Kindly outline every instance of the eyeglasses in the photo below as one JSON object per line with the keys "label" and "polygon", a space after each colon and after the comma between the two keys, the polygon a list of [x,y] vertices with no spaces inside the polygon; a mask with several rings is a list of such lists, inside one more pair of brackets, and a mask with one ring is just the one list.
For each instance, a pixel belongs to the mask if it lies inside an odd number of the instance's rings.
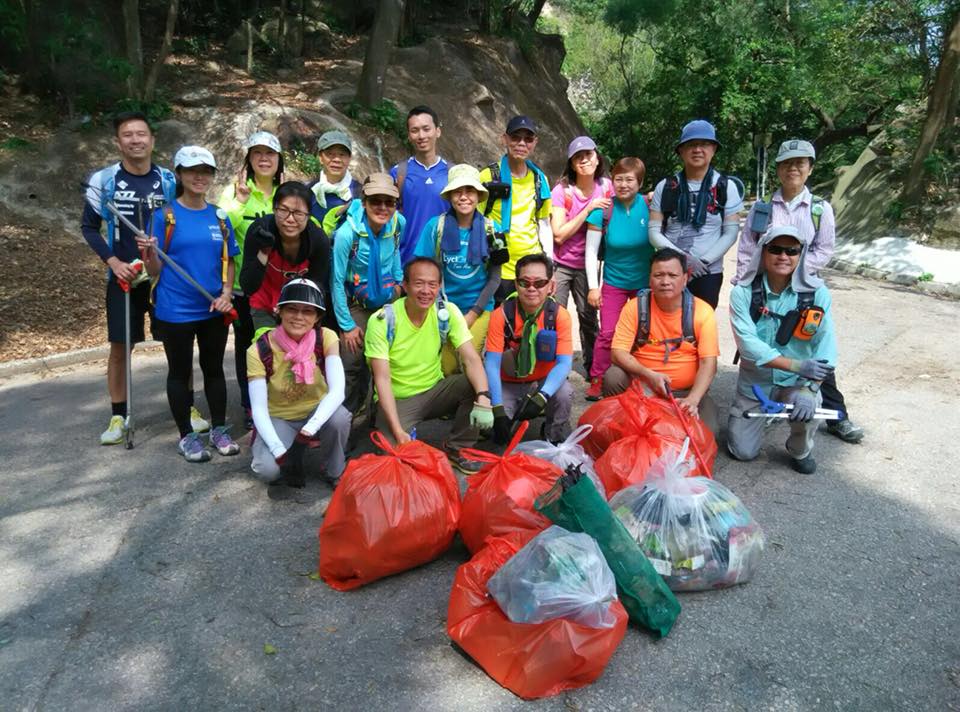
{"label": "eyeglasses", "polygon": [[508,137],[511,143],[519,144],[520,143],[531,144],[535,143],[537,139],[536,135],[530,134],[509,134]]}
{"label": "eyeglasses", "polygon": [[306,220],[310,213],[300,210],[291,210],[285,207],[279,206],[274,211],[275,215],[281,220],[285,220],[292,216],[299,222]]}
{"label": "eyeglasses", "polygon": [[366,203],[374,207],[383,207],[392,208],[396,207],[397,203],[396,199],[392,198],[378,197],[369,197],[366,199]]}
{"label": "eyeglasses", "polygon": [[797,256],[801,253],[801,247],[789,247],[778,245],[767,245],[765,248],[770,254],[777,255],[785,254],[792,257]]}
{"label": "eyeglasses", "polygon": [[531,280],[517,279],[516,282],[517,286],[522,289],[529,289],[534,288],[538,290],[545,288],[549,284],[550,280],[546,279]]}

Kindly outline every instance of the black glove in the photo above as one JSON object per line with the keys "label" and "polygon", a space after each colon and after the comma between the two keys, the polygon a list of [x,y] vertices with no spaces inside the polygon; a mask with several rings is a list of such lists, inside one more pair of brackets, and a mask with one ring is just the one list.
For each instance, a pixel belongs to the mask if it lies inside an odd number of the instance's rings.
{"label": "black glove", "polygon": [[517,420],[529,420],[541,416],[545,409],[548,398],[541,390],[528,396],[524,401],[516,417]]}
{"label": "black glove", "polygon": [[282,461],[283,480],[289,487],[302,488],[305,486],[305,475],[303,459],[307,446],[308,439],[299,433],[294,442],[281,457]]}
{"label": "black glove", "polygon": [[512,429],[512,420],[506,413],[503,405],[493,406],[494,421],[493,432],[493,438],[494,442],[500,445],[506,445],[509,441]]}
{"label": "black glove", "polygon": [[248,231],[244,245],[250,245],[257,251],[266,251],[272,249],[275,244],[275,237],[268,229],[261,224],[257,229],[252,229]]}

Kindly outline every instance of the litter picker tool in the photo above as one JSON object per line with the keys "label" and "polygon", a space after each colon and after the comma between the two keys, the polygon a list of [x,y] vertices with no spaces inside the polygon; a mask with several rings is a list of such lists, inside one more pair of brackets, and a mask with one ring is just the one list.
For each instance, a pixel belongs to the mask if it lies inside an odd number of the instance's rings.
{"label": "litter picker tool", "polygon": [[[775,401],[767,397],[760,386],[755,384],[752,388],[753,393],[760,403],[759,410],[748,410],[743,413],[744,418],[789,418],[794,405]],[[841,410],[817,408],[814,413],[814,419],[833,420],[843,420],[846,414]]]}
{"label": "litter picker tool", "polygon": [[[666,390],[671,404],[675,410],[687,436],[687,441],[700,465],[701,469],[705,476],[712,479],[712,474],[706,460],[703,456],[695,440],[687,419],[687,415],[679,404],[671,391],[668,387]],[[683,448],[686,449],[686,443]]]}

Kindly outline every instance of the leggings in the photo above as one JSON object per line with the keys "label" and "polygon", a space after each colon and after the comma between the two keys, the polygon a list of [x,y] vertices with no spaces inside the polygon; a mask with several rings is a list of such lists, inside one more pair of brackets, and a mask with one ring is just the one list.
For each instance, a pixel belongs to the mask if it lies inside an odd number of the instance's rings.
{"label": "leggings", "polygon": [[246,351],[253,341],[254,327],[250,313],[249,298],[243,295],[233,295],[233,305],[238,313],[238,318],[233,322],[235,357],[235,367],[237,382],[239,387],[242,407],[247,410],[251,407],[247,388]]}
{"label": "leggings", "polygon": [[168,365],[166,388],[170,409],[182,437],[193,431],[190,422],[190,408],[192,404],[192,390],[190,385],[193,367],[193,347],[195,338],[199,352],[199,362],[204,381],[204,390],[211,416],[211,423],[215,427],[224,425],[226,406],[226,383],[223,368],[223,360],[229,328],[223,322],[222,315],[218,314],[207,320],[178,323],[158,321]]}

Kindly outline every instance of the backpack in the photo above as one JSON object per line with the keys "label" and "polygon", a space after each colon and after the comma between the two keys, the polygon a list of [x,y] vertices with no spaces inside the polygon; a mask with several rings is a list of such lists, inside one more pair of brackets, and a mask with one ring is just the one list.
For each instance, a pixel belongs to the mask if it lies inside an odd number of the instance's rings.
{"label": "backpack", "polygon": [[[226,212],[216,207],[216,216],[222,237],[221,272],[221,279],[225,283],[227,279],[228,267],[231,261],[229,254],[229,230],[226,223]],[[164,224],[164,241],[163,252],[168,253],[176,225],[175,215],[172,205],[168,204],[163,206]],[[163,270],[152,280],[150,299],[154,304],[154,293]]]}
{"label": "backpack", "polygon": [[[273,362],[274,354],[269,339],[269,334],[273,329],[261,334],[255,341],[257,349],[258,356],[264,367],[266,380],[269,382],[274,372]],[[314,349],[314,353],[317,365],[321,372],[325,374],[324,367],[324,351],[322,335],[322,331],[317,329],[317,338]]]}
{"label": "backpack", "polygon": [[651,316],[651,289],[642,289],[637,294],[638,324],[637,333],[633,349],[638,349],[649,343],[663,344],[665,348],[664,363],[668,361],[669,353],[681,346],[683,342],[691,343],[696,348],[697,342],[694,325],[694,317],[695,303],[693,295],[685,288],[682,294],[682,314],[681,318],[682,336],[651,342],[650,336]]}
{"label": "backpack", "polygon": [[[517,296],[510,296],[502,304],[504,315],[504,347],[512,349],[514,344],[519,344],[519,339],[516,335],[514,326],[517,314]],[[552,331],[556,330],[559,305],[552,297],[548,297],[543,307],[544,321],[543,329]]]}
{"label": "backpack", "polygon": [[[680,179],[686,180],[680,172],[667,178],[661,194],[660,211],[663,215],[661,231],[665,232],[669,218],[675,216],[680,192]],[[708,207],[712,202],[723,221],[728,189],[728,182],[732,180],[739,188],[742,197],[745,191],[743,182],[738,177],[720,174],[717,182],[709,189],[711,196]]]}
{"label": "backpack", "polygon": [[[538,169],[533,171],[534,175],[535,208],[534,213],[535,217],[539,213],[545,201],[542,195],[543,183],[542,172],[536,164],[532,164]],[[485,167],[490,170],[491,178],[487,183],[501,183],[500,162],[494,162]],[[494,204],[498,201],[503,201],[502,197],[488,199],[484,209],[484,216],[487,217],[491,214]],[[484,187],[490,187],[486,183]]]}
{"label": "backpack", "polygon": [[[490,255],[490,257],[494,257],[492,264],[502,264],[496,261],[494,254],[497,250],[505,249],[505,242],[502,233],[496,233],[496,228],[492,220],[484,217],[485,228]],[[438,216],[437,223],[436,236],[435,255],[438,262],[442,263],[442,254],[441,245],[446,217],[448,213],[443,213]]]}
{"label": "backpack", "polygon": [[[438,321],[438,329],[440,337],[440,345],[439,354],[447,340],[450,329],[450,317],[442,293],[437,296],[436,304]],[[385,319],[386,323],[386,333],[388,346],[392,346],[396,333],[396,315],[392,303],[384,304],[382,314],[377,315],[377,319]]]}
{"label": "backpack", "polygon": [[[749,229],[756,241],[768,230],[772,212],[772,201],[757,200],[754,207],[753,216]],[[818,238],[821,220],[824,209],[825,199],[819,196],[811,194],[810,218],[814,228],[814,234],[811,243]]]}

